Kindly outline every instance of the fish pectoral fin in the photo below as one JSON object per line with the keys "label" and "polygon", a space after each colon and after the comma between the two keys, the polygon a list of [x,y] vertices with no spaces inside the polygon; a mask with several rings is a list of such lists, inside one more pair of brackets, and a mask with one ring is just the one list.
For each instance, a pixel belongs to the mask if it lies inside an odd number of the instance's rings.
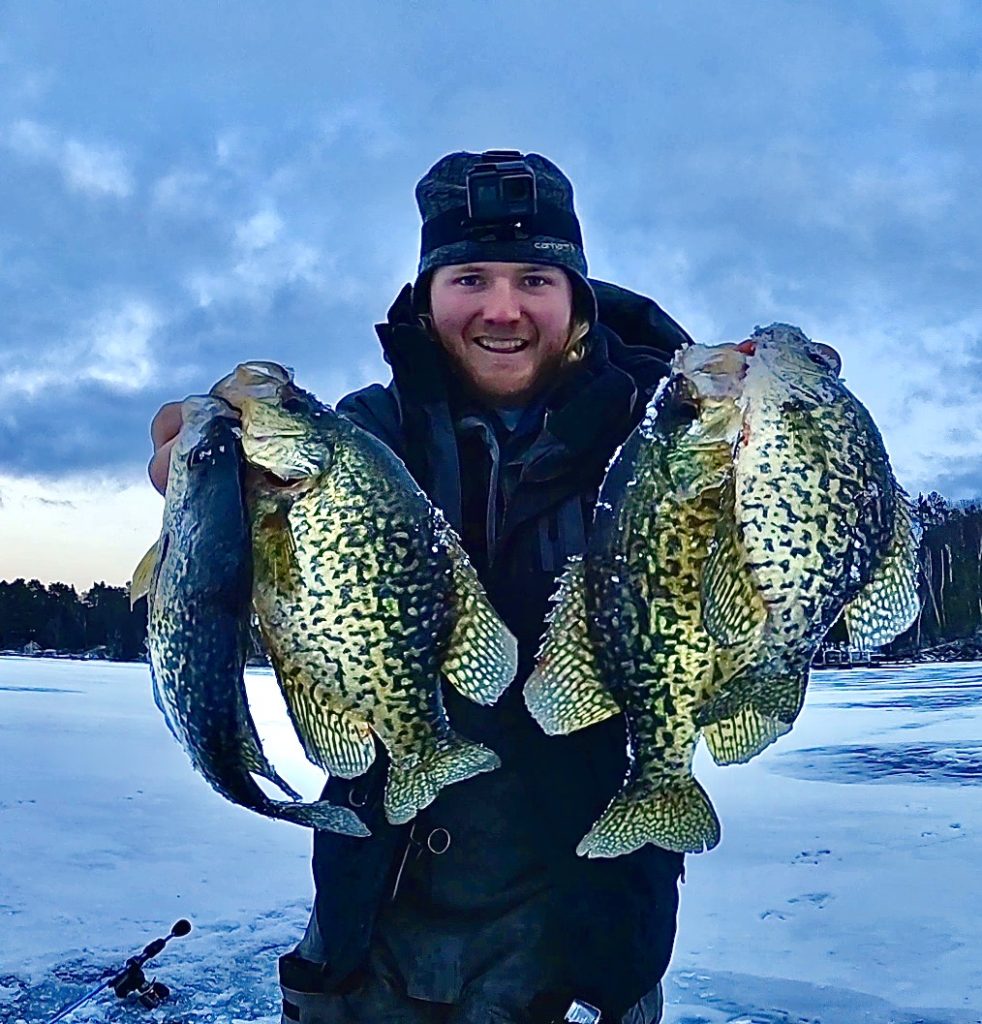
{"label": "fish pectoral fin", "polygon": [[454,541],[450,551],[453,561],[456,604],[456,622],[442,667],[444,676],[461,694],[478,703],[486,705],[495,703],[514,678],[518,664],[517,642],[489,602],[475,571],[461,548]]}
{"label": "fish pectoral fin", "polygon": [[695,723],[701,729],[736,718],[751,709],[763,718],[770,719],[791,728],[803,705],[808,679],[808,665],[803,670],[783,665],[763,672],[748,670],[725,682],[719,693],[700,707],[695,716]]}
{"label": "fish pectoral fin", "polygon": [[705,726],[702,733],[714,762],[719,765],[745,763],[761,752],[782,735],[790,731],[790,726],[761,714],[749,705],[730,717]]}
{"label": "fish pectoral fin", "polygon": [[569,733],[607,719],[622,711],[601,681],[595,653],[588,634],[585,602],[584,565],[581,558],[574,558],[561,575],[553,607],[547,621],[547,631],[538,655],[536,668],[525,684],[524,697],[529,711],[546,733],[553,735]]}
{"label": "fish pectoral fin", "polygon": [[271,782],[296,802],[302,800],[302,796],[289,785],[278,773],[266,757],[252,719],[247,708],[243,707],[245,721],[241,722],[239,732],[241,739],[240,753],[242,766],[245,770],[253,773]]}
{"label": "fish pectoral fin", "polygon": [[916,620],[920,606],[917,590],[919,533],[911,504],[905,493],[897,486],[893,536],[884,558],[863,590],[844,608],[843,613],[851,645],[863,647],[876,647],[887,643],[905,631]]}
{"label": "fish pectoral fin", "polygon": [[612,801],[604,813],[577,847],[577,854],[591,858],[620,856],[634,851],[649,843],[678,852],[702,852],[716,846],[720,838],[720,823],[707,794],[691,775],[667,777],[654,783],[644,779],[629,783]]}
{"label": "fish pectoral fin", "polygon": [[266,581],[268,586],[276,593],[290,593],[299,586],[299,568],[297,562],[297,549],[289,514],[285,509],[276,509],[265,514],[253,527],[253,551],[256,562],[255,569],[256,576]]}
{"label": "fish pectoral fin", "polygon": [[732,497],[725,499],[712,550],[704,565],[702,580],[703,625],[716,642],[724,646],[732,646],[750,641],[761,629],[767,618],[765,605],[756,585],[732,510]]}
{"label": "fish pectoral fin", "polygon": [[376,757],[376,748],[371,728],[364,719],[352,712],[337,707],[337,698],[332,698],[329,687],[325,682],[313,680],[304,672],[295,672],[281,679],[279,669],[274,660],[274,666],[294,729],[308,760],[332,774],[345,778],[354,778],[368,770]]}
{"label": "fish pectoral fin", "polygon": [[163,536],[160,537],[144,555],[134,570],[132,579],[129,586],[130,608],[134,607],[139,600],[150,592],[152,586],[154,574],[159,560],[159,554],[163,544]]}
{"label": "fish pectoral fin", "polygon": [[375,743],[370,726],[362,719],[351,713],[328,709],[324,709],[324,734],[325,766],[330,773],[345,778],[353,778],[361,775],[371,767],[376,755]]}
{"label": "fish pectoral fin", "polygon": [[480,744],[470,741],[452,731],[439,739],[435,747],[413,763],[402,767],[394,757],[389,766],[384,798],[385,813],[390,824],[402,824],[411,820],[419,811],[430,804],[445,786],[471,778],[476,775],[500,768],[500,759],[492,750]]}

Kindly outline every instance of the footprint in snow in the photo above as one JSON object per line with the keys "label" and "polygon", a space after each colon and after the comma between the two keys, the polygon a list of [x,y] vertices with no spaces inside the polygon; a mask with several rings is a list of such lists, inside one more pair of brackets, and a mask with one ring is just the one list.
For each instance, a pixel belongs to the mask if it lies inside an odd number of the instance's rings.
{"label": "footprint in snow", "polygon": [[802,851],[794,857],[792,863],[797,863],[818,864],[823,859],[832,853],[829,849],[820,849],[813,851]]}
{"label": "footprint in snow", "polygon": [[787,899],[788,904],[809,903],[820,908],[824,907],[832,898],[831,894],[826,892],[818,892],[814,893],[806,893]]}

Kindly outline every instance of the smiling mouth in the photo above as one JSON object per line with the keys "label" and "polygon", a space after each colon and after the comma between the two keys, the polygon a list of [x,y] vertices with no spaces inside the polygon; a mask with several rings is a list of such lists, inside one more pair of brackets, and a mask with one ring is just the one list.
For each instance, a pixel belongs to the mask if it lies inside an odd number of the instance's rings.
{"label": "smiling mouth", "polygon": [[520,352],[526,349],[530,344],[529,339],[515,338],[497,338],[486,336],[479,336],[473,339],[475,344],[486,351],[497,354],[511,354]]}

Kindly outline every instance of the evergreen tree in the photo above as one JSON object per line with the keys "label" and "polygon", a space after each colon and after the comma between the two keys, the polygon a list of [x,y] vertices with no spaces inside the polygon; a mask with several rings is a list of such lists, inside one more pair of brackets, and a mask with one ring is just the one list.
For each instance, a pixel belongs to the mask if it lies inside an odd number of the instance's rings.
{"label": "evergreen tree", "polygon": [[[43,584],[38,579],[0,581],[0,649],[21,650],[30,643],[41,649],[77,654],[96,649],[113,659],[131,660],[145,658],[147,601],[142,600],[131,610],[127,590],[98,582],[80,597],[74,587],[61,583]],[[918,495],[915,508],[924,529],[919,551],[921,612],[913,627],[887,647],[889,653],[904,654],[957,639],[968,638],[982,630],[982,500],[953,504],[936,492]],[[260,633],[253,622],[250,654],[255,661],[266,660]],[[829,633],[829,641],[845,640],[845,630],[840,620]]]}

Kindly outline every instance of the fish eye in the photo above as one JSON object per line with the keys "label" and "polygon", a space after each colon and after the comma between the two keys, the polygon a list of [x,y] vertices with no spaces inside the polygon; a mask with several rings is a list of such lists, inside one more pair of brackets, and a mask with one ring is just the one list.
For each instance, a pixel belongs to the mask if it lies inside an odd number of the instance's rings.
{"label": "fish eye", "polygon": [[699,418],[699,407],[694,401],[688,400],[682,400],[676,408],[680,425],[691,423]]}

